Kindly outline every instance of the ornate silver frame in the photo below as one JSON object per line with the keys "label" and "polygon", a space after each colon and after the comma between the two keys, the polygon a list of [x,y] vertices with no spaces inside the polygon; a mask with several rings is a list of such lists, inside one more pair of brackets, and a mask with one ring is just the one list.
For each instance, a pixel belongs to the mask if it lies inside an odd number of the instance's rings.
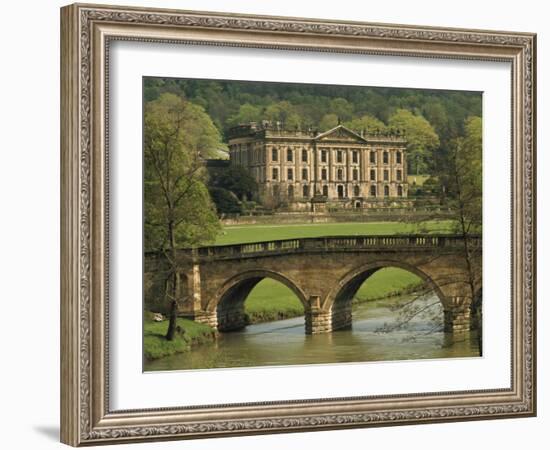
{"label": "ornate silver frame", "polygon": [[[75,4],[61,9],[61,241],[61,441],[74,446],[136,441],[320,430],[344,428],[528,416],[536,415],[535,256],[535,137],[536,35],[528,33],[439,28],[306,19]],[[512,210],[512,384],[509,389],[326,399],[148,410],[110,411],[108,397],[107,266],[108,244],[106,235],[108,203],[107,148],[108,127],[107,94],[109,42],[117,40],[200,43],[214,45],[427,57],[506,61],[512,64]]]}

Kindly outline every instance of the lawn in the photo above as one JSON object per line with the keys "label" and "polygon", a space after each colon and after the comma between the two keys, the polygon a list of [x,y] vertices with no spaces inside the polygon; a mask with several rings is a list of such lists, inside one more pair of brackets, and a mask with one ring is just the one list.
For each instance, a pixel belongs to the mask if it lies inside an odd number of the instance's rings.
{"label": "lawn", "polygon": [[424,222],[420,224],[397,222],[346,223],[297,224],[271,225],[253,225],[225,226],[216,239],[215,245],[224,245],[288,239],[313,237],[334,236],[373,235],[386,235],[409,233],[447,233],[451,232],[453,222],[448,220]]}
{"label": "lawn", "polygon": [[169,322],[167,319],[160,322],[156,322],[150,319],[147,313],[144,322],[144,354],[145,358],[150,360],[159,358],[177,353],[188,351],[191,346],[215,340],[215,330],[206,325],[182,318],[177,318],[177,324],[185,333],[177,332],[172,341],[167,341],[164,337],[167,331]]}
{"label": "lawn", "polygon": [[[303,306],[294,293],[287,287],[279,282],[272,279],[266,278],[259,283],[251,292],[245,303],[245,309],[251,323],[278,320],[303,315]],[[395,295],[409,290],[421,284],[422,280],[414,274],[403,269],[392,267],[387,267],[375,272],[360,288],[356,295],[355,301],[360,302]]]}
{"label": "lawn", "polygon": [[417,175],[413,175],[409,174],[407,177],[407,180],[410,186],[412,186],[416,184],[416,186],[423,186],[423,185],[428,178],[430,178],[430,175],[421,175],[423,174]]}

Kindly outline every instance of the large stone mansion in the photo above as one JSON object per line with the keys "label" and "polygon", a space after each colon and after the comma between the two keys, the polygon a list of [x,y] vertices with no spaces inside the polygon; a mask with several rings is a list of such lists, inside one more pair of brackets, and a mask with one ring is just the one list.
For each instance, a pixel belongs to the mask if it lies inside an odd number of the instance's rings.
{"label": "large stone mansion", "polygon": [[284,200],[298,209],[304,209],[313,204],[325,202],[353,208],[367,207],[385,200],[395,200],[406,198],[408,190],[406,166],[406,140],[399,134],[378,133],[374,134],[357,133],[341,125],[322,133],[276,129],[267,124],[259,125],[253,123],[232,128],[229,132],[228,141],[231,163],[245,167],[255,178],[259,187],[259,200],[266,204]]}

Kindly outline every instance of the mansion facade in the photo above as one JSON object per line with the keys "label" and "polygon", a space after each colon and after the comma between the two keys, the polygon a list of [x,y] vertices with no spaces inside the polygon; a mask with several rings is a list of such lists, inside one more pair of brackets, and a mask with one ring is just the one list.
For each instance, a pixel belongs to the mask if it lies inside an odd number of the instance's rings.
{"label": "mansion facade", "polygon": [[322,133],[282,130],[252,124],[231,128],[228,137],[230,163],[245,167],[257,181],[259,188],[259,200],[264,204],[283,200],[291,204],[308,204],[319,202],[337,203],[345,207],[366,207],[384,200],[406,199],[408,192],[406,160],[406,140],[399,134],[359,134],[341,125]]}

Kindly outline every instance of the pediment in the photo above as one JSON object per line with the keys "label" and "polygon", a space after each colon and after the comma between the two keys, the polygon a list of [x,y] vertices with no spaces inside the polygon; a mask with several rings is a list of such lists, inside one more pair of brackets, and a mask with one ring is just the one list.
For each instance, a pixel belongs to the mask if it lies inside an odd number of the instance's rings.
{"label": "pediment", "polygon": [[342,125],[338,125],[338,126],[332,129],[318,135],[315,139],[319,141],[333,141],[348,142],[350,143],[355,142],[360,143],[364,143],[365,141],[360,135],[356,133]]}

